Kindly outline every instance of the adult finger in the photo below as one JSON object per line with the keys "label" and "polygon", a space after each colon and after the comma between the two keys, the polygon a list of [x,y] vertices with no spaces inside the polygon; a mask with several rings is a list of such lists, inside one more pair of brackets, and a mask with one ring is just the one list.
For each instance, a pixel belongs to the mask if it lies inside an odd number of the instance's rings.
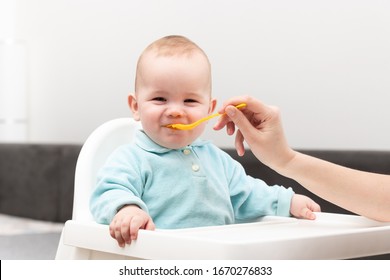
{"label": "adult finger", "polygon": [[245,154],[244,139],[244,138],[240,130],[238,130],[236,134],[235,141],[235,147],[237,152],[239,156],[243,156]]}
{"label": "adult finger", "polygon": [[226,113],[229,117],[234,123],[240,131],[243,137],[244,138],[245,138],[248,143],[250,143],[251,131],[256,130],[244,114],[238,109],[233,106],[229,105],[226,109]]}

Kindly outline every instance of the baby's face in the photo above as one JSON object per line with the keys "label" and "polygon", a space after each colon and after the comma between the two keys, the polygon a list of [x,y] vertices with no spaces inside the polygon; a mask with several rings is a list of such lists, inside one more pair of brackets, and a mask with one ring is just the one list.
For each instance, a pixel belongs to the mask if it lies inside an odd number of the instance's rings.
{"label": "baby's face", "polygon": [[135,100],[131,106],[134,118],[141,121],[144,130],[154,142],[162,146],[173,149],[181,148],[191,143],[203,133],[206,124],[200,125],[192,130],[183,131],[165,127],[169,124],[176,123],[188,124],[208,115],[214,110],[216,104],[216,100],[211,100],[211,76],[209,66],[205,57],[199,53],[195,53],[190,56],[161,56],[155,57],[155,53],[149,53],[143,59],[143,64],[138,74],[138,78],[139,82],[135,96]]}

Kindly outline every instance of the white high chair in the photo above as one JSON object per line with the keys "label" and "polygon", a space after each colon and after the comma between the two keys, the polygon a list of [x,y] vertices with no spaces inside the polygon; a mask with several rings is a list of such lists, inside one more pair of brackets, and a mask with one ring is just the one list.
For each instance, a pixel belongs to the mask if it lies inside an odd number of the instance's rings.
{"label": "white high chair", "polygon": [[95,223],[89,211],[89,199],[91,191],[95,183],[97,172],[111,152],[120,145],[133,141],[133,134],[141,126],[131,118],[121,118],[107,122],[96,129],[88,138],[81,150],[76,166],[73,213],[72,219],[65,223],[57,250],[56,259],[132,259],[136,258],[147,259],[343,259],[390,253],[390,223],[382,223],[358,216],[324,213],[317,213],[316,221],[301,220],[293,218],[273,217],[265,217],[254,223],[196,228],[173,230],[160,230],[150,231],[140,230],[137,240],[121,249],[109,234],[108,226]]}
{"label": "white high chair", "polygon": [[[75,180],[72,221],[83,222],[89,223],[94,221],[89,210],[89,200],[92,189],[96,182],[96,176],[98,171],[105,162],[108,156],[118,147],[123,144],[130,143],[133,141],[133,137],[136,130],[141,128],[140,123],[131,118],[120,118],[106,122],[93,131],[84,144],[77,160],[75,175]],[[63,245],[64,231],[67,230],[67,224],[65,224],[56,256],[56,258],[82,258],[81,252],[86,253],[88,252],[80,250],[76,247],[70,247]]]}

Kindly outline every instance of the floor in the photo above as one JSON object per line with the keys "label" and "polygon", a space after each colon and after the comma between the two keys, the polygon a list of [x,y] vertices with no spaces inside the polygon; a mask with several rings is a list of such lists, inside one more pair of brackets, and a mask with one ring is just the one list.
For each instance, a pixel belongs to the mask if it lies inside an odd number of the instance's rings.
{"label": "floor", "polygon": [[29,219],[0,214],[0,260],[47,260],[54,259],[56,252],[63,224]]}

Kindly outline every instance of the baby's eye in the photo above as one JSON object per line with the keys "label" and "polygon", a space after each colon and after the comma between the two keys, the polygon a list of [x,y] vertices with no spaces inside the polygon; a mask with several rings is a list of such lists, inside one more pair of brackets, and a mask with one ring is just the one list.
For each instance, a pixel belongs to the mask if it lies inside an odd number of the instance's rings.
{"label": "baby's eye", "polygon": [[166,101],[166,98],[162,97],[156,97],[152,99],[153,101],[164,102]]}
{"label": "baby's eye", "polygon": [[196,103],[197,101],[193,99],[185,99],[184,102],[187,103]]}

